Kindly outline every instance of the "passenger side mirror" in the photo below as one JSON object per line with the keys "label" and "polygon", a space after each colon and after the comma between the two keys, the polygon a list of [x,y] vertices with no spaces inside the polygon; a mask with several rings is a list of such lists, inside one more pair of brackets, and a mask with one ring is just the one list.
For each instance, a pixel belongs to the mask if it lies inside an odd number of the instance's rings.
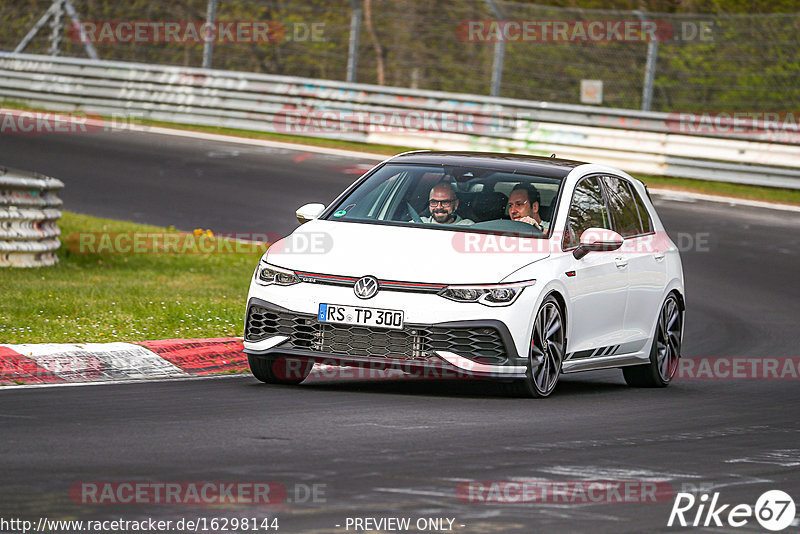
{"label": "passenger side mirror", "polygon": [[326,207],[324,204],[316,203],[311,203],[302,206],[296,210],[296,216],[299,222],[303,224],[311,220],[316,219],[322,214]]}
{"label": "passenger side mirror", "polygon": [[589,228],[582,233],[580,239],[580,245],[573,251],[573,255],[576,259],[580,259],[590,252],[599,251],[613,251],[619,249],[623,243],[623,237],[615,231],[601,228]]}

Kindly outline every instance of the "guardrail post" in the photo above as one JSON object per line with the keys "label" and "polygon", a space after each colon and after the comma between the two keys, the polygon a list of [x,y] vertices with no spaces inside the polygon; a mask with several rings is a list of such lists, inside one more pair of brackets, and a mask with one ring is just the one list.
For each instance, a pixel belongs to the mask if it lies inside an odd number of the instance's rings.
{"label": "guardrail post", "polygon": [[58,260],[55,252],[60,246],[59,236],[60,232],[56,221],[62,216],[58,208],[63,204],[54,192],[65,185],[59,180],[35,173],[21,171],[0,167],[0,267],[35,267],[55,264]]}
{"label": "guardrail post", "polygon": [[[650,111],[652,106],[652,99],[654,87],[654,80],[656,69],[656,64],[658,53],[658,42],[650,40],[648,43],[644,82],[642,96],[642,105],[641,109],[644,111]],[[644,12],[638,10],[634,12],[640,20],[644,21],[648,20]]]}
{"label": "guardrail post", "polygon": [[[495,44],[492,71],[492,76],[490,94],[492,96],[499,96],[501,88],[504,61],[505,47],[505,42],[501,37]],[[499,20],[503,20],[504,16],[502,12],[496,4],[494,0],[484,0],[492,12],[494,17]]]}
{"label": "guardrail post", "polygon": [[348,57],[346,77],[346,81],[350,83],[355,83],[358,60],[358,47],[360,39],[360,35],[362,16],[362,10],[360,4],[360,0],[350,0],[352,8],[350,28],[349,43]]}
{"label": "guardrail post", "polygon": [[[203,61],[202,68],[210,69],[212,65],[213,47],[213,41],[207,34],[204,37]],[[217,0],[208,0],[207,9],[207,16],[206,21],[208,25],[212,25],[216,18]],[[216,36],[216,31],[213,35]]]}

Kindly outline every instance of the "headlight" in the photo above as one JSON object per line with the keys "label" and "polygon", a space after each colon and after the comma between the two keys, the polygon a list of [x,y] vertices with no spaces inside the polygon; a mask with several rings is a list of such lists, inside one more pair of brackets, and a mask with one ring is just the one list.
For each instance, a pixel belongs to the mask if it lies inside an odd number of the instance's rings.
{"label": "headlight", "polygon": [[302,282],[293,271],[287,270],[263,263],[259,265],[256,276],[256,281],[262,285],[269,285],[273,284],[282,286],[286,286]]}
{"label": "headlight", "polygon": [[507,306],[513,303],[523,291],[525,287],[533,285],[535,280],[506,284],[463,286],[457,285],[449,286],[440,291],[439,295],[445,298],[458,302],[475,302],[490,306]]}

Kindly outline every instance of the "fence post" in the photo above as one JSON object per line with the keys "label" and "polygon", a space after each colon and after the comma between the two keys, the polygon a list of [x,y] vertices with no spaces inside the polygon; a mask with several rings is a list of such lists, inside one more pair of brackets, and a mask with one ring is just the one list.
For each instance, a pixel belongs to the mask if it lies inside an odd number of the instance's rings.
{"label": "fence post", "polygon": [[[499,96],[501,88],[505,49],[505,43],[502,38],[495,42],[492,70],[492,75],[490,96]],[[494,0],[485,0],[495,19],[502,20],[504,16]]]}
{"label": "fence post", "polygon": [[[644,111],[650,111],[652,106],[652,100],[654,88],[654,81],[656,69],[656,64],[658,53],[658,42],[651,40],[648,42],[646,62],[642,96],[642,105],[641,109]],[[641,11],[637,10],[635,12],[638,18],[643,21],[647,20],[646,14]]]}
{"label": "fence post", "polygon": [[98,60],[99,57],[92,43],[88,39],[85,33],[79,16],[71,1],[72,0],[64,0],[64,6],[67,13],[72,20],[73,27],[78,28],[78,34],[80,39],[84,46],[87,53],[91,59]]}
{"label": "fence post", "polygon": [[362,10],[360,4],[360,0],[350,0],[352,8],[350,28],[346,81],[349,83],[355,83],[358,60],[358,48],[360,39],[360,35],[362,15]]}
{"label": "fence post", "polygon": [[[213,47],[213,40],[209,39],[208,32],[204,37],[203,62],[203,68],[210,69],[212,65]],[[216,18],[217,0],[208,0],[206,21],[209,25],[213,24]],[[217,36],[216,32],[214,32],[213,36]]]}
{"label": "fence post", "polygon": [[54,9],[50,20],[51,30],[49,55],[53,56],[58,56],[60,55],[64,29],[64,0],[55,0],[53,5]]}
{"label": "fence post", "polygon": [[13,53],[22,53],[45,24],[50,21],[52,27],[50,55],[59,55],[63,29],[63,18],[65,9],[72,20],[74,28],[77,28],[80,41],[82,42],[90,58],[97,60],[99,57],[93,45],[88,39],[84,31],[79,15],[70,0],[54,0],[46,12],[35,24],[13,51]]}
{"label": "fence post", "polygon": [[57,4],[53,3],[39,20],[35,24],[32,28],[23,38],[14,50],[13,53],[22,53],[36,35],[44,26],[49,20],[57,6]]}

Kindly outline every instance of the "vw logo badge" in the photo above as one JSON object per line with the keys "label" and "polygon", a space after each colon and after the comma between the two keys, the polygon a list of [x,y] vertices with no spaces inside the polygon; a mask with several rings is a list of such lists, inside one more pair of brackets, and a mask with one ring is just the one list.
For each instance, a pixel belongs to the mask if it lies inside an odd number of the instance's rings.
{"label": "vw logo badge", "polygon": [[356,281],[354,285],[354,292],[357,297],[361,299],[369,299],[376,295],[378,291],[378,280],[372,276],[365,276]]}

